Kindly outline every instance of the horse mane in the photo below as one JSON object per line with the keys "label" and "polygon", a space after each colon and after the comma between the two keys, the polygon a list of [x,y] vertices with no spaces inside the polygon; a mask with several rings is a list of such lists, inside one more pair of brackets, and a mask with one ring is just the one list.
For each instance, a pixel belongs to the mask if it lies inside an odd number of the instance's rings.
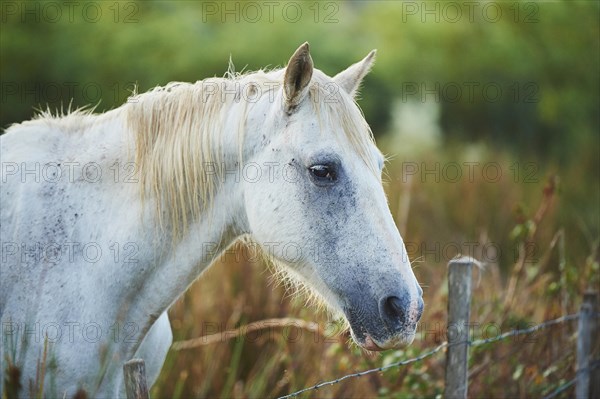
{"label": "horse mane", "polygon": [[[142,199],[154,202],[159,223],[163,227],[168,225],[174,239],[180,238],[191,222],[197,220],[204,209],[210,207],[222,175],[224,156],[222,137],[223,124],[232,117],[232,107],[240,107],[236,110],[238,119],[237,130],[239,152],[238,167],[242,165],[241,158],[247,112],[250,102],[244,100],[242,91],[260,89],[262,96],[268,95],[275,99],[275,93],[282,85],[282,68],[268,72],[262,71],[239,74],[229,71],[224,78],[211,78],[193,83],[173,82],[141,94],[134,93],[115,115],[124,115],[127,128],[133,136],[135,147],[135,163],[138,172]],[[377,170],[371,151],[373,136],[359,108],[347,93],[331,93],[332,79],[315,69],[309,92],[309,97],[322,126],[341,126],[346,139],[373,171]],[[38,111],[34,119],[23,124],[35,124],[42,123],[67,133],[82,132],[102,121],[113,117],[108,114],[93,114],[95,106],[73,109],[69,106],[66,110],[62,109],[53,112],[49,109]],[[330,133],[323,128],[323,134]]]}
{"label": "horse mane", "polygon": [[[71,105],[52,112],[50,108],[39,110],[33,120],[22,123],[26,125],[41,123],[66,133],[83,132],[103,120],[107,120],[118,114],[125,116],[126,127],[133,136],[135,151],[134,158],[139,177],[141,198],[144,203],[148,199],[154,202],[158,221],[161,227],[169,226],[174,239],[181,237],[190,223],[198,219],[203,210],[211,206],[214,195],[222,178],[222,169],[225,163],[222,136],[223,124],[233,116],[233,106],[239,121],[237,125],[238,149],[237,167],[242,167],[242,148],[244,140],[245,121],[250,102],[244,99],[255,90],[259,90],[262,96],[268,95],[270,99],[277,99],[276,92],[282,85],[283,69],[265,71],[234,73],[231,68],[223,78],[210,78],[193,83],[173,82],[140,94],[134,93],[122,107],[109,113],[94,114],[95,106],[73,109]],[[368,168],[374,173],[378,174],[378,168],[372,153],[374,139],[370,128],[354,99],[322,72],[315,68],[309,90],[309,98],[321,126],[322,134],[331,134],[331,130],[342,133],[341,140],[349,143],[349,147],[358,153]],[[328,126],[340,126],[342,129],[328,129]]]}

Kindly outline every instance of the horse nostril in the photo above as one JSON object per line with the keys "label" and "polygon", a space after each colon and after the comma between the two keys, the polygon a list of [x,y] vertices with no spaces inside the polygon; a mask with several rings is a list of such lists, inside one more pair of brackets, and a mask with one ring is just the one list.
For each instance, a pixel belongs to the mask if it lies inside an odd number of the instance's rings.
{"label": "horse nostril", "polygon": [[391,321],[398,323],[403,323],[405,320],[405,307],[399,297],[394,296],[390,296],[385,299],[384,303],[384,307],[387,318]]}

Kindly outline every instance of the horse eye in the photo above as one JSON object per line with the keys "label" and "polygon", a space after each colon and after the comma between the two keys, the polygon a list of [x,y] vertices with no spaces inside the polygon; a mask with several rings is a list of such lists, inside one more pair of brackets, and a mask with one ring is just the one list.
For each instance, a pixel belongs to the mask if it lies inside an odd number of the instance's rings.
{"label": "horse eye", "polygon": [[337,175],[334,167],[327,165],[314,165],[309,168],[311,173],[317,180],[322,181],[327,181],[332,182],[337,179]]}

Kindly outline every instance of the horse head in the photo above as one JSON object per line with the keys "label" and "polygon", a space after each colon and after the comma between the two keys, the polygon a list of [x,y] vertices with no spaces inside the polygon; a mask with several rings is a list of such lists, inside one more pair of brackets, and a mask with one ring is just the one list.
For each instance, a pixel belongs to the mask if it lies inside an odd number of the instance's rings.
{"label": "horse head", "polygon": [[412,342],[423,308],[422,291],[413,273],[404,244],[389,210],[381,179],[384,158],[376,146],[370,129],[354,99],[358,87],[374,62],[375,51],[332,78],[314,67],[307,43],[297,49],[284,69],[279,72],[282,83],[272,100],[270,109],[255,107],[248,118],[260,118],[260,123],[249,126],[256,131],[250,133],[264,138],[246,162],[251,162],[265,169],[259,180],[245,181],[244,194],[245,211],[252,238],[266,249],[287,276],[312,289],[335,312],[342,314],[350,326],[352,337],[362,347],[369,350],[381,350],[399,347]]}

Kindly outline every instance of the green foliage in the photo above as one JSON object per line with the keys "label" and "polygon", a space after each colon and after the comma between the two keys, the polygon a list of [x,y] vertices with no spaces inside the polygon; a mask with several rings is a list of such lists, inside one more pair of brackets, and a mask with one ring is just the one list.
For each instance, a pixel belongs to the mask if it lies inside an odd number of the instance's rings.
{"label": "green foliage", "polygon": [[[472,140],[483,139],[567,161],[589,146],[598,145],[599,107],[598,3],[581,1],[536,3],[522,2],[496,2],[492,11],[483,3],[454,3],[452,8],[440,3],[413,2],[419,12],[411,14],[410,3],[382,1],[302,4],[297,22],[292,22],[283,2],[271,11],[263,5],[259,19],[242,2],[232,3],[135,1],[101,5],[101,18],[91,20],[81,4],[69,18],[66,8],[61,18],[51,18],[47,2],[38,2],[38,18],[19,9],[4,15],[0,41],[3,90],[1,126],[31,118],[34,105],[54,108],[67,105],[82,106],[100,102],[100,111],[122,104],[136,83],[141,91],[175,80],[194,81],[225,72],[230,55],[239,70],[284,65],[292,51],[303,41],[310,41],[316,65],[331,75],[364,56],[372,47],[379,50],[376,67],[364,86],[362,106],[377,135],[385,133],[389,126],[392,99],[438,100],[442,106],[442,127],[448,137]],[[427,7],[438,12],[426,14]],[[495,87],[502,92],[495,97]]]}

